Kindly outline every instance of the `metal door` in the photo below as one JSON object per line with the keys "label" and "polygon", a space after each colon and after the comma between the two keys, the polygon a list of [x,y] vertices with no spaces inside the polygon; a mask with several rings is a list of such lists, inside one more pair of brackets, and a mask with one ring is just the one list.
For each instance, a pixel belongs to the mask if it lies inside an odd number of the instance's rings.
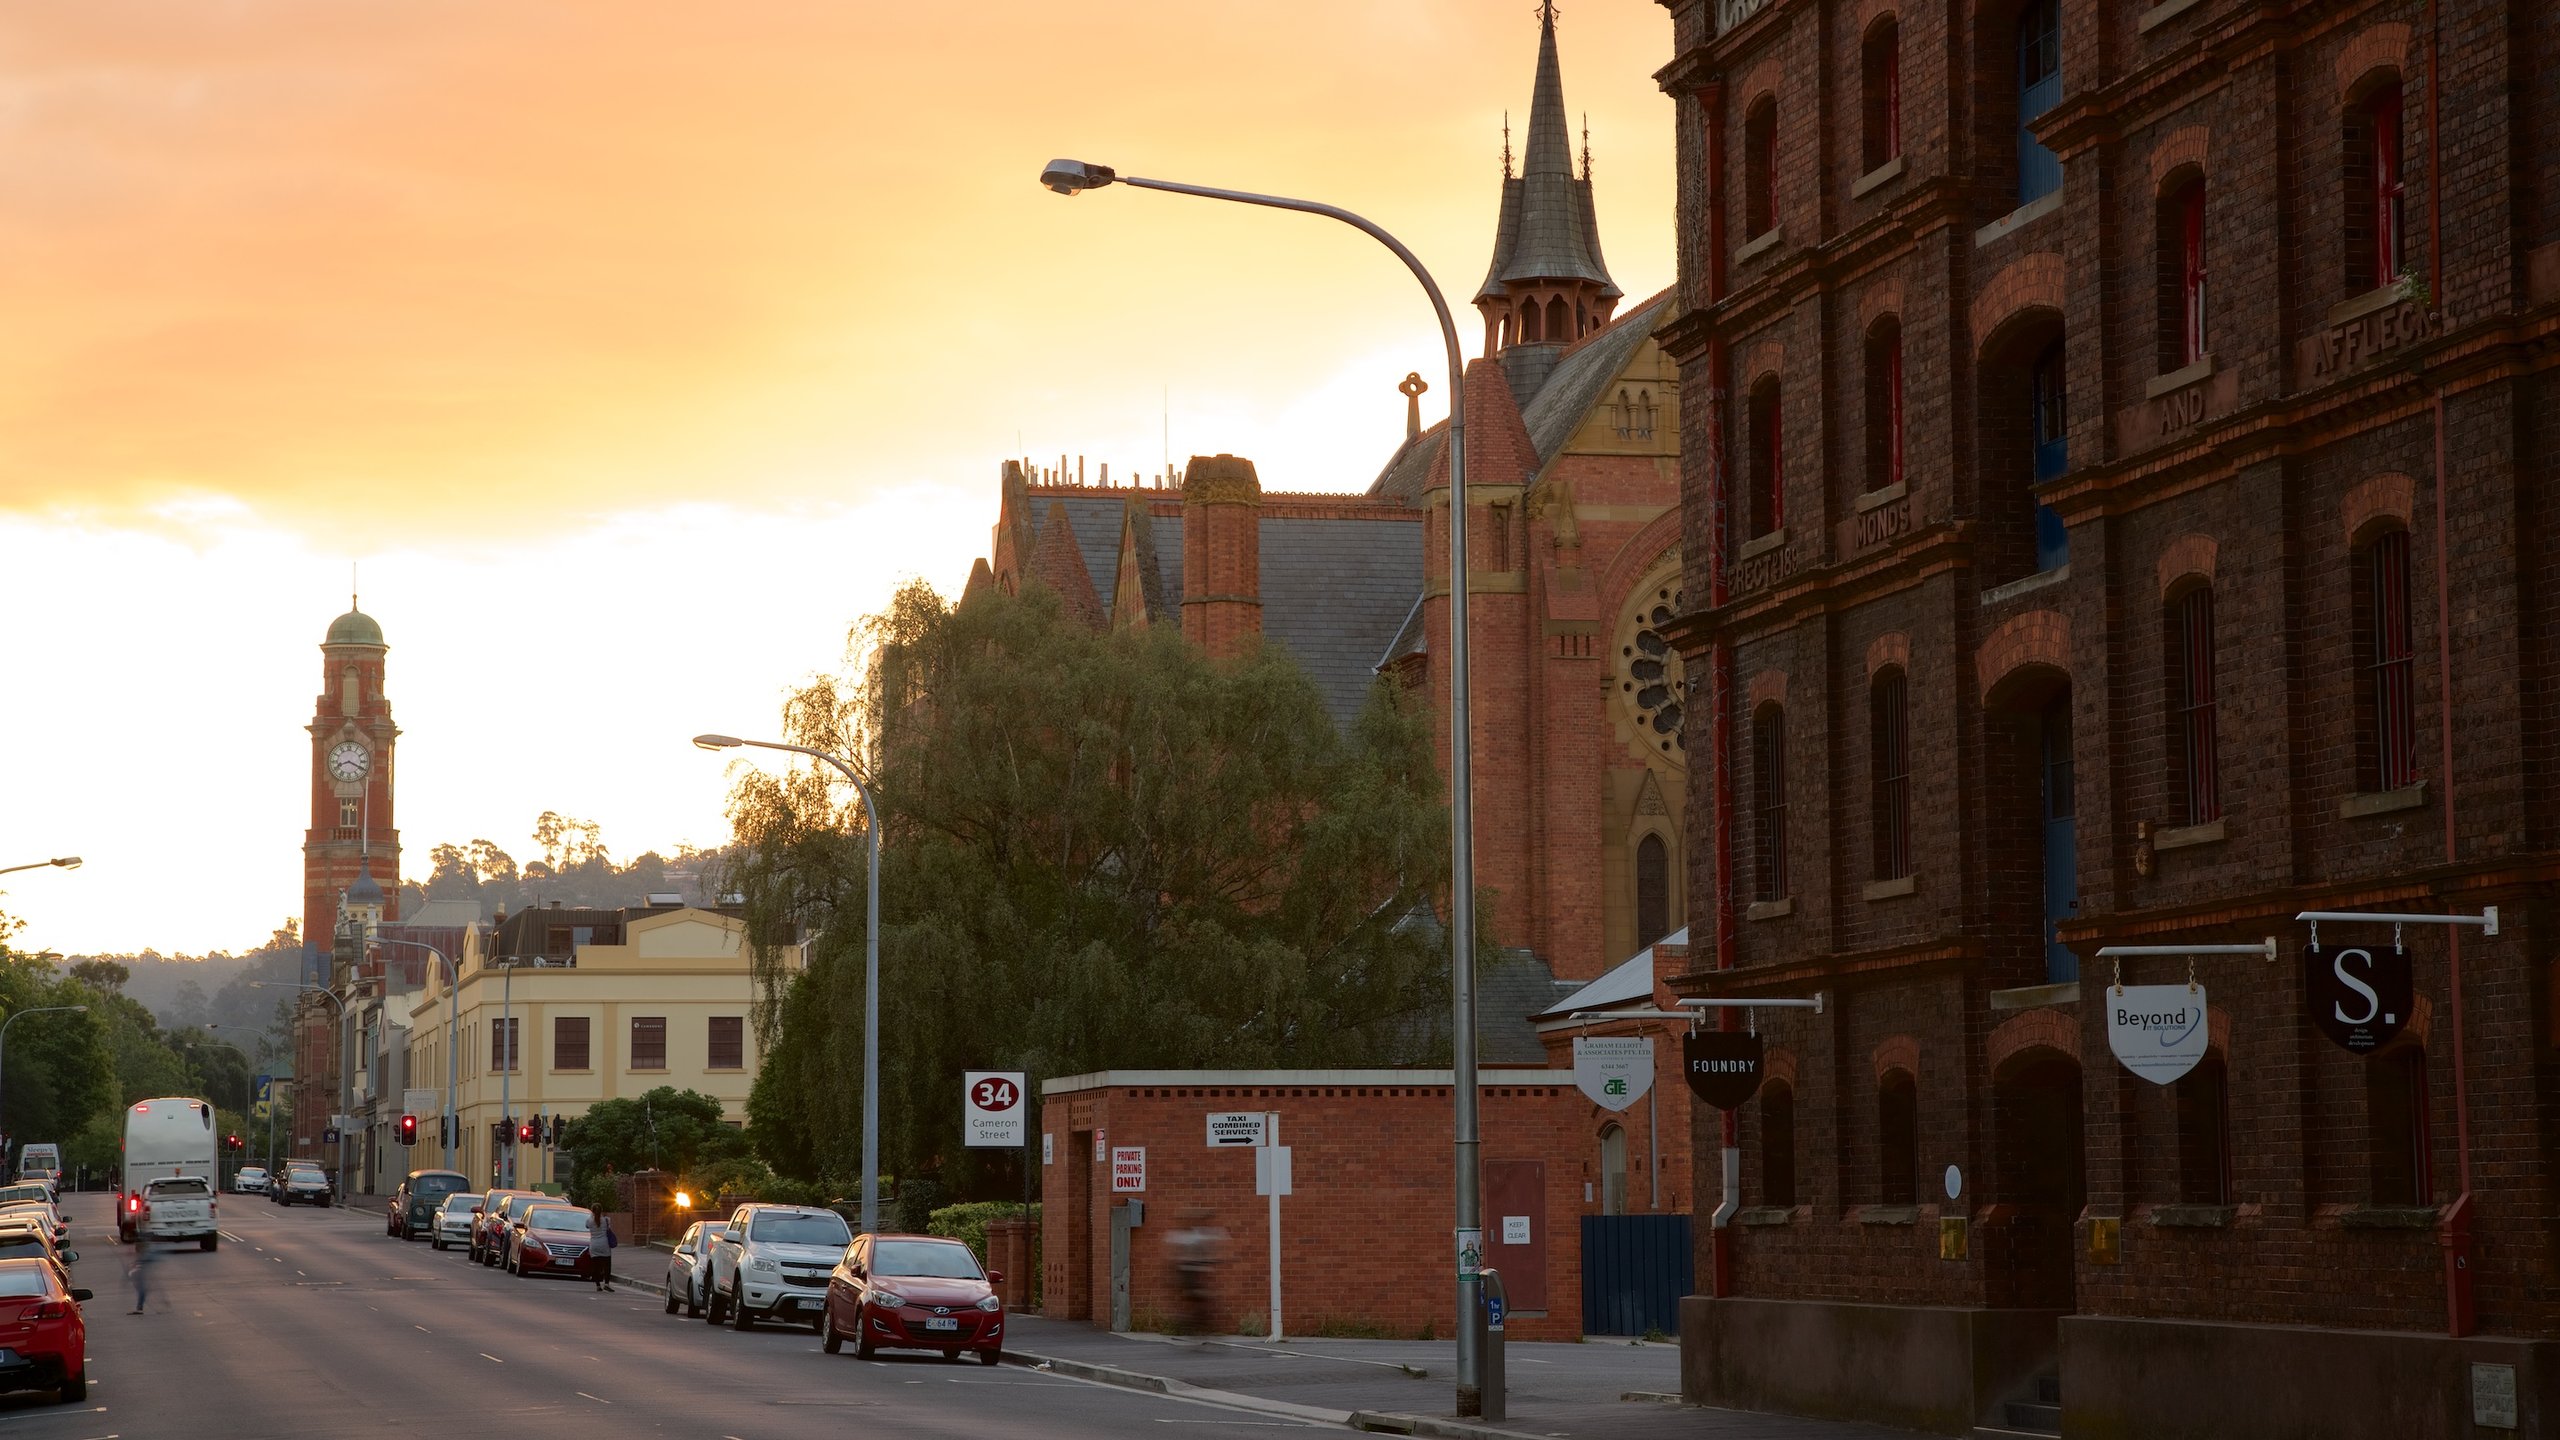
{"label": "metal door", "polygon": [[1677,1335],[1679,1302],[1694,1286],[1691,1216],[1684,1215],[1583,1216],[1581,1220],[1582,1329],[1585,1334],[1639,1336],[1649,1333]]}
{"label": "metal door", "polygon": [[1486,1161],[1482,1167],[1485,1264],[1500,1271],[1512,1312],[1543,1313],[1548,1309],[1548,1245],[1544,1161]]}
{"label": "metal door", "polygon": [[1111,1270],[1110,1327],[1115,1332],[1129,1332],[1132,1322],[1132,1306],[1130,1285],[1132,1234],[1136,1213],[1128,1203],[1111,1205],[1109,1213],[1111,1224],[1110,1255]]}

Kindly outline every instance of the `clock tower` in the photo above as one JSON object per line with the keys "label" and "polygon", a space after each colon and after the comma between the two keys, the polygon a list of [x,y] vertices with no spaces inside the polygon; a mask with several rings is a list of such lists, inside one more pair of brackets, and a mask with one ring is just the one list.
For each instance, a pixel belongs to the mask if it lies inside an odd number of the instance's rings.
{"label": "clock tower", "polygon": [[365,876],[379,887],[379,920],[398,919],[399,844],[394,812],[393,759],[397,731],[384,689],[386,645],[379,623],[351,606],[331,624],[323,641],[323,683],[308,730],[311,737],[311,808],[305,846],[304,943],[325,955],[347,894]]}

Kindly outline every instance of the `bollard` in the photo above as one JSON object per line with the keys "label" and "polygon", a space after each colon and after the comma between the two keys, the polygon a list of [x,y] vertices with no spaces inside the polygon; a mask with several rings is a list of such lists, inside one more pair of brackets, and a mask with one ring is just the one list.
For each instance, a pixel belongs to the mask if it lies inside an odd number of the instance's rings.
{"label": "bollard", "polygon": [[1484,1342],[1479,1355],[1480,1417],[1488,1423],[1501,1423],[1507,1420],[1507,1387],[1504,1346],[1507,1297],[1498,1271],[1488,1267],[1480,1272],[1480,1292],[1483,1297]]}

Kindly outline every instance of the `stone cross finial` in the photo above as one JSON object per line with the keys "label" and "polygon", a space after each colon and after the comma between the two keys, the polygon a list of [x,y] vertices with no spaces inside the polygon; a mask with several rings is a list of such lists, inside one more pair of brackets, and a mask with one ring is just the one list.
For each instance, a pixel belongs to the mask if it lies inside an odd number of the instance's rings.
{"label": "stone cross finial", "polygon": [[1398,391],[1408,399],[1407,434],[1409,440],[1419,436],[1421,429],[1419,399],[1431,386],[1416,372],[1410,372],[1397,386]]}

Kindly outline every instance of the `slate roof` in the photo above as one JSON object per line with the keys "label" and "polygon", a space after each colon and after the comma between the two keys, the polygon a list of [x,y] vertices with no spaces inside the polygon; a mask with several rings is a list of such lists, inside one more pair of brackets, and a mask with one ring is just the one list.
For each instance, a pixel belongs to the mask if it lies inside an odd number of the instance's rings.
{"label": "slate roof", "polygon": [[1410,505],[1419,505],[1446,443],[1446,425],[1444,421],[1408,439],[1393,453],[1366,493],[1371,499],[1400,501]]}
{"label": "slate roof", "polygon": [[1369,519],[1303,518],[1265,511],[1259,525],[1262,626],[1266,640],[1284,645],[1311,674],[1338,726],[1348,732],[1364,707],[1380,654],[1391,644],[1421,594],[1424,528],[1418,517]]}
{"label": "slate roof", "polygon": [[1540,47],[1522,175],[1504,180],[1494,255],[1477,300],[1505,297],[1509,282],[1568,279],[1597,283],[1605,296],[1620,296],[1602,258],[1589,177],[1574,177],[1555,38],[1552,7],[1542,9]]}
{"label": "slate roof", "polygon": [[1571,982],[1558,982],[1548,965],[1529,950],[1504,948],[1495,959],[1477,967],[1479,1061],[1489,1063],[1543,1063],[1547,1055],[1537,1033],[1535,1017],[1553,1006],[1560,991]]}
{"label": "slate roof", "polygon": [[1664,313],[1670,296],[1667,289],[1565,352],[1539,391],[1523,406],[1522,419],[1536,455],[1540,458],[1539,475],[1552,466],[1612,379],[1624,368]]}

